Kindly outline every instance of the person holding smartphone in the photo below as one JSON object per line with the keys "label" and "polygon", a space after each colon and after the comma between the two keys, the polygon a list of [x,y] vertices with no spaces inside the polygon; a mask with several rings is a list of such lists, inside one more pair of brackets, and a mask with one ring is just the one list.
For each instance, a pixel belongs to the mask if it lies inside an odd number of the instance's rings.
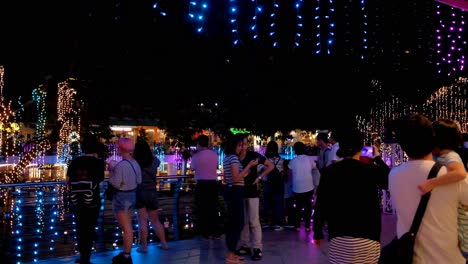
{"label": "person holding smartphone", "polygon": [[[274,169],[275,165],[269,160],[259,153],[248,149],[249,144],[248,139],[248,135],[244,134],[243,138],[242,149],[240,152],[239,157],[241,163],[245,168],[253,159],[258,161],[257,165],[250,167],[250,172],[244,179],[245,186],[244,189],[244,225],[238,245],[237,255],[251,255],[252,260],[262,260],[262,231],[260,221],[259,211],[260,197],[259,182]],[[262,164],[264,168],[259,174],[258,170],[258,164]]]}

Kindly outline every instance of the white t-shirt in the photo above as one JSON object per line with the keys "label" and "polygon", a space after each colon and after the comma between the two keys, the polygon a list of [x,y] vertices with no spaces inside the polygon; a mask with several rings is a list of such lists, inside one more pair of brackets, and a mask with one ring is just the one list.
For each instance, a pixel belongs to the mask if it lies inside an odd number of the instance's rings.
{"label": "white t-shirt", "polygon": [[298,155],[289,162],[288,166],[292,172],[292,189],[294,193],[303,193],[307,192],[312,191],[315,187],[313,183],[313,177],[312,172],[320,177],[320,173],[317,167],[315,162],[314,157],[306,155]]}
{"label": "white t-shirt", "polygon": [[[462,255],[458,246],[457,227],[457,211],[458,203],[468,204],[468,177],[465,180],[455,183],[437,187],[433,190],[430,198],[416,238],[413,263],[432,263],[437,264],[441,263],[462,264],[466,263],[466,259]],[[391,169],[389,176],[389,189],[392,202],[397,214],[397,235],[400,237],[409,230],[414,216],[420,200],[421,194],[417,186],[425,181],[434,163],[432,160],[411,160]],[[446,167],[442,167],[437,176],[441,176],[447,172]]]}
{"label": "white t-shirt", "polygon": [[328,163],[327,166],[333,163],[333,161],[339,161],[343,159],[337,156],[337,152],[339,148],[339,144],[338,142],[334,144],[333,144],[329,153]]}

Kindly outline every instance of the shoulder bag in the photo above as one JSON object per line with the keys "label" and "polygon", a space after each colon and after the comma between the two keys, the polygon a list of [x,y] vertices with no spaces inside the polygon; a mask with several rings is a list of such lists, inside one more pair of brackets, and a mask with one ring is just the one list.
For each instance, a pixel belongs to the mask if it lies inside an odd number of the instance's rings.
{"label": "shoulder bag", "polygon": [[[106,200],[112,201],[113,197],[116,193],[122,191],[114,187],[108,180],[107,185],[107,187],[104,192],[104,196]],[[134,171],[136,177],[137,175],[136,171],[131,162],[125,159],[121,160],[123,161],[124,160],[130,163],[131,166]]]}
{"label": "shoulder bag", "polygon": [[[397,236],[388,244],[382,248],[381,253],[378,264],[411,264],[413,259],[415,239],[421,222],[425,212],[430,197],[431,191],[422,196],[413,220],[410,230],[404,234],[399,238]],[[443,165],[437,162],[433,166],[428,176],[428,179],[434,178],[438,174],[439,170]]]}

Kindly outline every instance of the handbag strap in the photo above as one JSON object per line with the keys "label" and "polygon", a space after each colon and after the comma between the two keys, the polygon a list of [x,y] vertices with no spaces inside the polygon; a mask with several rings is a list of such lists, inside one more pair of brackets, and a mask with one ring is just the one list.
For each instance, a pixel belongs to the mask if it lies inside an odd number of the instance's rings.
{"label": "handbag strap", "polygon": [[276,167],[279,162],[281,158],[282,157],[279,157],[274,164],[275,166]]}
{"label": "handbag strap", "polygon": [[[134,166],[133,165],[131,161],[130,163],[130,161],[126,159],[122,159],[122,161],[127,161],[131,166],[134,172],[135,176],[135,181],[137,181],[137,175],[138,177],[137,171],[136,171]],[[138,183],[137,184],[138,186]]]}
{"label": "handbag strap", "polygon": [[[410,233],[415,237],[417,233],[421,222],[425,212],[431,193],[430,191],[422,196],[420,201],[414,218],[410,229]],[[438,162],[436,162],[431,169],[427,178],[428,179],[430,179],[436,177],[439,171],[442,166],[442,164]]]}

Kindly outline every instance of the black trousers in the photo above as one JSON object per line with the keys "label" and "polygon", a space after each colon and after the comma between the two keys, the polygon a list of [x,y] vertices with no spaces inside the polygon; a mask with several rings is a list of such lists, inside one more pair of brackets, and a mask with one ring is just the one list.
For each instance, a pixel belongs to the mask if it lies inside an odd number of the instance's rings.
{"label": "black trousers", "polygon": [[312,191],[301,193],[293,193],[294,198],[296,205],[296,216],[295,222],[296,220],[295,228],[300,227],[301,217],[303,218],[305,228],[310,228],[311,224],[312,210],[312,199],[314,191],[312,189]]}
{"label": "black trousers", "polygon": [[237,244],[240,238],[241,232],[244,226],[244,186],[231,186],[227,185],[224,190],[224,198],[226,206],[227,212],[226,220],[225,231],[226,246],[229,251],[233,253],[237,250]]}
{"label": "black trousers", "polygon": [[195,200],[197,212],[198,222],[198,227],[199,233],[203,236],[220,236],[220,231],[219,200],[219,194],[218,185],[216,180],[198,180],[196,184],[195,191]]}
{"label": "black trousers", "polygon": [[93,242],[95,239],[95,227],[96,227],[100,209],[100,205],[95,208],[78,208],[74,210],[76,226],[77,246],[80,253],[81,263],[88,263],[91,256]]}

